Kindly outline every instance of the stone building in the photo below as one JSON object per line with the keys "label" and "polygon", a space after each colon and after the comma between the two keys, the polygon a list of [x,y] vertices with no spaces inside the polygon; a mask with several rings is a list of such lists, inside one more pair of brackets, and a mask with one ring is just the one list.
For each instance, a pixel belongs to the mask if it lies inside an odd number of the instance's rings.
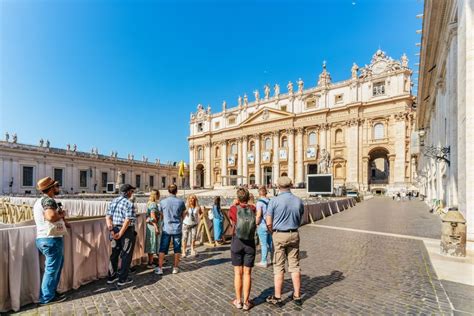
{"label": "stone building", "polygon": [[474,215],[474,142],[473,138],[474,132],[474,31],[474,0],[455,0],[445,1],[425,0],[424,5],[417,108],[417,127],[419,131],[421,149],[418,156],[418,171],[417,184],[431,206],[436,204],[446,208],[457,206],[467,221],[467,240],[474,240],[474,227],[472,223]]}
{"label": "stone building", "polygon": [[287,93],[282,93],[279,85],[265,85],[262,96],[258,90],[254,90],[254,100],[249,102],[247,94],[238,97],[237,107],[229,108],[224,100],[220,113],[212,113],[211,108],[198,105],[196,113],[191,113],[189,142],[190,182],[193,187],[209,187],[242,184],[273,184],[280,175],[288,175],[299,186],[305,185],[307,174],[322,173],[333,173],[335,185],[382,192],[410,187],[414,170],[411,158],[410,139],[415,120],[415,114],[412,108],[414,98],[411,93],[411,71],[408,66],[408,59],[404,54],[399,61],[389,57],[379,49],[373,56],[370,64],[360,68],[353,63],[350,79],[333,83],[325,62],[316,84],[306,88],[302,79],[287,84]]}
{"label": "stone building", "polygon": [[36,194],[36,183],[38,179],[48,176],[60,182],[63,193],[105,193],[107,189],[107,183],[113,182],[115,186],[122,183],[129,183],[137,187],[141,191],[148,191],[152,188],[162,189],[173,183],[183,186],[189,186],[187,171],[184,181],[178,177],[178,167],[173,163],[162,164],[158,160],[154,162],[148,162],[148,158],[142,157],[141,161],[134,159],[133,155],[129,154],[127,159],[119,158],[117,152],[113,152],[109,155],[98,154],[98,148],[93,148],[90,153],[78,151],[76,145],[67,145],[67,149],[51,148],[49,141],[40,140],[39,146],[22,144],[18,143],[16,134],[10,140],[10,135],[6,133],[4,141],[0,141],[0,194]]}

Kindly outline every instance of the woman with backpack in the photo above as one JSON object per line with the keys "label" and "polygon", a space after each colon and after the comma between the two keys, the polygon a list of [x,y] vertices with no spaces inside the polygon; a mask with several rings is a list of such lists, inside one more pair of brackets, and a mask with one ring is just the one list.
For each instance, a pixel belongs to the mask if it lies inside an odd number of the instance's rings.
{"label": "woman with backpack", "polygon": [[155,253],[157,256],[159,252],[160,238],[160,207],[159,203],[160,194],[158,190],[152,189],[150,194],[149,199],[147,203],[146,224],[145,249],[145,251],[148,255],[148,263],[147,268],[155,268],[153,261]]}
{"label": "woman with backpack", "polygon": [[183,226],[182,231],[183,235],[182,240],[182,257],[185,258],[187,254],[186,249],[189,236],[191,237],[191,255],[195,256],[197,254],[195,250],[195,244],[197,232],[197,226],[199,222],[200,217],[202,213],[201,207],[199,206],[198,199],[196,195],[192,194],[187,198],[185,217],[183,221]]}
{"label": "woman with backpack", "polygon": [[[265,219],[267,215],[267,209],[269,201],[267,197],[267,190],[265,186],[261,186],[259,189],[259,197],[257,200],[256,208],[257,212],[256,214],[257,232],[261,247],[261,261],[255,265],[261,267],[267,267],[272,264],[272,237],[268,230]],[[270,254],[270,259],[271,260],[267,261],[268,254]]]}
{"label": "woman with backpack", "polygon": [[223,238],[223,226],[224,216],[223,216],[220,203],[221,203],[221,199],[220,196],[216,196],[214,200],[214,203],[211,211],[212,213],[213,226],[214,234],[214,238],[215,246],[222,245],[224,241]]}
{"label": "woman with backpack", "polygon": [[[256,251],[255,246],[256,217],[255,215],[256,211],[254,206],[248,204],[249,200],[249,191],[244,188],[238,188],[237,193],[238,203],[231,206],[229,212],[229,216],[233,229],[231,248],[231,261],[234,268],[234,284],[236,297],[232,302],[234,307],[248,311],[253,307],[253,303],[249,299],[251,288],[251,272],[254,265]],[[243,291],[243,300],[242,298]]]}

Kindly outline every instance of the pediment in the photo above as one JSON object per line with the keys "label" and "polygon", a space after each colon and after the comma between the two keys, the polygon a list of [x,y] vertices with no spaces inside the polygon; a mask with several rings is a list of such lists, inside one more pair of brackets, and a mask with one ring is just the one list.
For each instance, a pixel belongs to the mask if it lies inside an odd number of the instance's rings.
{"label": "pediment", "polygon": [[287,112],[275,109],[269,108],[262,108],[253,114],[243,122],[242,122],[241,126],[245,126],[264,123],[267,122],[278,120],[289,118],[293,118],[294,114]]}

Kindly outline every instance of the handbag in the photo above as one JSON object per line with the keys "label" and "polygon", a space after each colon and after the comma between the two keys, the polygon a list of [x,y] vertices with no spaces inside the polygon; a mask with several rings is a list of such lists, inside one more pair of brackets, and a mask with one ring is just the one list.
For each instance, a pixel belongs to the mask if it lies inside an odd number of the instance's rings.
{"label": "handbag", "polygon": [[55,222],[44,221],[49,224],[48,225],[47,236],[50,237],[60,237],[64,236],[68,234],[67,229],[65,223],[63,219],[59,219],[61,220],[59,220]]}
{"label": "handbag", "polygon": [[208,216],[209,220],[213,220],[214,219],[214,215],[212,209],[208,211]]}

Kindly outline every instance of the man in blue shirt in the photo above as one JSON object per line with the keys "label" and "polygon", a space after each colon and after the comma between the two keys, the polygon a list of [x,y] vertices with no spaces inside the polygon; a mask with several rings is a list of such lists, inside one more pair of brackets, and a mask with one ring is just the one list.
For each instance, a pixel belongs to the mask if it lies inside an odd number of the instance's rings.
{"label": "man in blue shirt", "polygon": [[302,302],[300,293],[301,279],[299,260],[299,250],[300,240],[298,230],[304,210],[304,206],[302,200],[290,192],[293,183],[289,177],[282,177],[278,179],[278,185],[280,192],[278,196],[270,200],[267,211],[266,222],[269,231],[273,231],[274,259],[274,275],[275,293],[267,298],[267,302],[271,303],[278,306],[282,306],[281,295],[285,270],[285,264],[288,260],[288,270],[291,274],[294,290],[293,295],[293,299],[296,305],[301,306]]}
{"label": "man in blue shirt", "polygon": [[[113,200],[108,207],[106,214],[106,222],[109,232],[110,230],[112,251],[110,258],[109,270],[107,283],[111,284],[118,281],[118,285],[121,286],[134,282],[128,276],[130,265],[132,261],[134,245],[136,239],[135,228],[136,216],[133,204],[130,200],[135,188],[129,184],[125,184],[120,187],[121,195]],[[118,260],[120,256],[122,265],[118,271]]]}
{"label": "man in blue shirt", "polygon": [[162,270],[165,254],[167,256],[171,240],[173,240],[174,262],[173,275],[179,272],[178,267],[180,260],[182,232],[182,225],[183,219],[186,214],[184,201],[176,197],[177,191],[177,185],[173,184],[168,186],[168,191],[171,195],[160,202],[163,216],[163,231],[161,237],[159,253],[159,267],[155,268],[155,273],[159,275],[163,274]]}

